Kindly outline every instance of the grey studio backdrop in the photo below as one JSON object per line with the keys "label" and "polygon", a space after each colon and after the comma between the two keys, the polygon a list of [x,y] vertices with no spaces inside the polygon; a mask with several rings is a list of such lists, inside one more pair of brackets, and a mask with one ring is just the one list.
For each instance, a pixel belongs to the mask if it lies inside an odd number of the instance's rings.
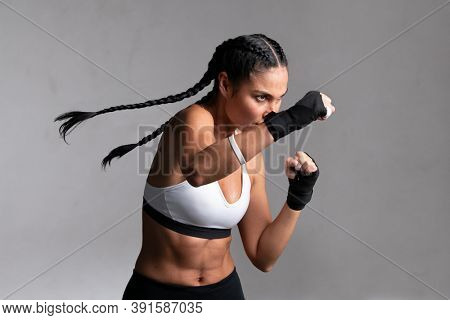
{"label": "grey studio backdrop", "polygon": [[[59,114],[70,110],[97,111],[107,107],[140,102],[182,92],[200,80],[215,48],[222,41],[241,34],[264,33],[278,41],[284,48],[290,63],[289,93],[284,100],[283,108],[290,106],[310,90],[318,89],[331,97],[338,111],[329,120],[317,123],[295,134],[307,152],[315,158],[321,171],[313,199],[303,212],[288,246],[271,272],[264,273],[255,268],[246,257],[237,228],[233,229],[232,253],[247,299],[447,299],[450,295],[450,196],[450,136],[449,132],[450,70],[450,2],[441,0],[323,1],[138,1],[0,0],[0,49],[1,157],[0,292],[2,299],[120,299],[141,247],[141,203],[150,157],[143,170],[142,151],[136,149],[119,160],[115,159],[105,173],[100,168],[100,161],[116,146],[137,142],[142,136],[142,126],[157,127],[178,111],[207,93],[209,87],[193,98],[174,104],[137,110],[116,112],[91,119],[77,127],[68,137],[69,146],[58,135],[58,125],[52,121]],[[267,173],[267,189],[274,219],[286,199],[287,181],[283,171]],[[288,156],[286,146],[275,144],[265,150],[267,167],[277,165],[271,156]],[[148,152],[155,151],[159,138],[146,146]]]}

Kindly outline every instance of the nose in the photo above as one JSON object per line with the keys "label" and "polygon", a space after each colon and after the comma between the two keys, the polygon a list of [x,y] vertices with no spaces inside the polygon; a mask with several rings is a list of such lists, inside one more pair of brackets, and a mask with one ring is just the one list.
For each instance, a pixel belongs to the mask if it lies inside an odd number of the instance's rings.
{"label": "nose", "polygon": [[263,116],[264,117],[268,114],[275,111],[276,104],[275,103],[272,103],[268,104],[268,107],[266,111]]}

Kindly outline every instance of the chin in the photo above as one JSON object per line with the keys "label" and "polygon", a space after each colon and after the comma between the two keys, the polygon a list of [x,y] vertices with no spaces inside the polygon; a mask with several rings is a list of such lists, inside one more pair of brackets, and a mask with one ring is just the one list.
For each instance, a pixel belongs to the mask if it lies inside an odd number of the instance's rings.
{"label": "chin", "polygon": [[242,123],[237,123],[238,127],[242,127],[243,128],[248,127],[257,126],[265,122],[262,120],[259,121],[253,121]]}
{"label": "chin", "polygon": [[251,122],[253,123],[251,123],[246,124],[240,127],[244,128],[248,128],[255,127],[259,125],[259,123]]}

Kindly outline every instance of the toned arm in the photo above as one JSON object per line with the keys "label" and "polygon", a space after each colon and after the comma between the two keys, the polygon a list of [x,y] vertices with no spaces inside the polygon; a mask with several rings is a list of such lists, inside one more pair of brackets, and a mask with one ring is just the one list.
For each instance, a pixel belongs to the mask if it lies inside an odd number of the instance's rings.
{"label": "toned arm", "polygon": [[264,160],[261,152],[257,157],[256,165],[257,163],[256,173],[253,177],[253,181],[251,193],[251,198],[249,206],[245,215],[241,220],[238,225],[243,245],[247,255],[255,267],[264,272],[271,271],[276,262],[286,247],[291,237],[295,230],[296,223],[300,216],[301,211],[295,211],[289,208],[285,203],[277,216],[273,220],[271,214],[265,186],[265,175]]}
{"label": "toned arm", "polygon": [[255,173],[251,175],[252,179],[252,185],[249,206],[244,216],[238,224],[240,234],[246,254],[254,266],[260,270],[266,272],[263,262],[258,259],[258,245],[261,235],[266,227],[272,222],[272,218],[266,192],[265,175],[265,167],[263,154],[259,153],[254,159],[254,161],[248,163],[248,170]]}
{"label": "toned arm", "polygon": [[[205,110],[199,106],[195,106],[187,109],[178,116],[181,121],[176,121],[176,125],[174,131],[176,149],[175,153],[182,172],[190,184],[196,187],[203,185],[222,179],[237,170],[241,165],[233,151],[227,138],[216,140],[214,136],[214,121],[211,115]],[[243,155],[247,162],[249,161],[274,141],[264,122],[262,124],[244,129],[240,134],[235,136],[235,140]]]}

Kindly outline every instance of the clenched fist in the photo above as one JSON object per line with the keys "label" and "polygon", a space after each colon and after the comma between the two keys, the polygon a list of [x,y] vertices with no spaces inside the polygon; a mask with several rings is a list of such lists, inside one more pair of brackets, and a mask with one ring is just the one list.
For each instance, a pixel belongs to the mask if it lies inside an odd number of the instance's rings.
{"label": "clenched fist", "polygon": [[285,172],[289,181],[289,187],[287,199],[287,206],[293,210],[301,210],[305,207],[307,203],[311,201],[313,193],[313,188],[319,176],[319,169],[314,159],[304,152],[298,151],[294,157],[287,157],[285,164]]}

